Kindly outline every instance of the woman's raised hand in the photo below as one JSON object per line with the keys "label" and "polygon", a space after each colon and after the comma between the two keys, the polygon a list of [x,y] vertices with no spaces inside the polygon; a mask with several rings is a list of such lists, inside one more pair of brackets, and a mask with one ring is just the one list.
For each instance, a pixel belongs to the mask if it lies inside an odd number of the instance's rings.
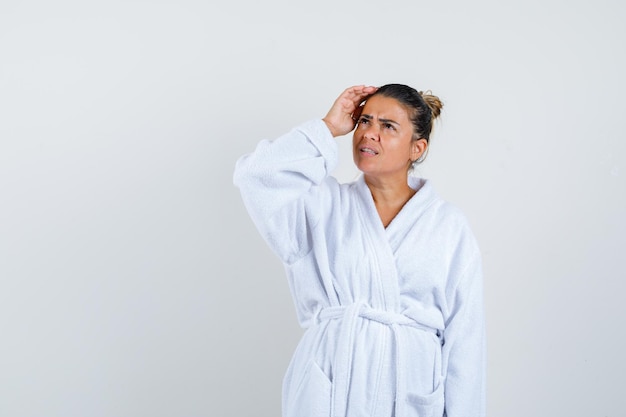
{"label": "woman's raised hand", "polygon": [[360,115],[361,109],[360,105],[364,99],[376,91],[378,87],[360,85],[347,88],[335,101],[328,113],[323,119],[334,137],[345,135],[354,129],[357,120]]}

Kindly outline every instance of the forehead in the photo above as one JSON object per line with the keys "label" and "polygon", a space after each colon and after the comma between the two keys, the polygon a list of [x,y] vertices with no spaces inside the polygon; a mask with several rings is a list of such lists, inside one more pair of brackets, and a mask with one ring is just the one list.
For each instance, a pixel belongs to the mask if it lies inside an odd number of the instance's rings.
{"label": "forehead", "polygon": [[380,119],[390,119],[400,123],[406,122],[407,123],[411,123],[407,108],[397,100],[393,98],[380,95],[375,95],[367,100],[364,106],[362,113]]}

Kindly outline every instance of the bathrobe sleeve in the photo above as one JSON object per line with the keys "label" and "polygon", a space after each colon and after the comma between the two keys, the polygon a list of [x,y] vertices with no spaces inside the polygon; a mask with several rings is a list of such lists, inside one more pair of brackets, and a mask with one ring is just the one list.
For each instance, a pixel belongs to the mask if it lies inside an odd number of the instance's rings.
{"label": "bathrobe sleeve", "polygon": [[329,203],[328,188],[333,179],[329,175],[336,165],[338,160],[337,144],[323,120],[313,120],[299,126],[288,133],[272,141],[268,140],[261,141],[253,152],[242,157],[237,162],[234,175],[234,182],[240,189],[244,203],[255,225],[274,252],[286,263],[291,263],[305,255],[311,248],[310,231],[319,220],[322,210],[321,206]]}
{"label": "bathrobe sleeve", "polygon": [[444,332],[443,359],[446,372],[445,399],[446,417],[481,417],[485,416],[486,353],[481,256],[477,247],[474,242],[472,236],[470,246],[461,250],[457,254],[458,264],[451,269],[459,268],[459,272],[448,295],[451,307]]}

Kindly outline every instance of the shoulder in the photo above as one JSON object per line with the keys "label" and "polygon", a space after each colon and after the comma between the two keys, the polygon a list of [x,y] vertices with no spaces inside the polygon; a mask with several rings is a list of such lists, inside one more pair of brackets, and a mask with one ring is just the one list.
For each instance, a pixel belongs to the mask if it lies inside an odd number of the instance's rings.
{"label": "shoulder", "polygon": [[462,210],[456,205],[442,198],[435,190],[432,180],[414,177],[409,177],[409,185],[416,190],[416,197],[425,202],[431,209],[435,211],[438,216],[449,221],[466,224],[468,223],[467,218]]}
{"label": "shoulder", "polygon": [[469,221],[467,217],[462,209],[456,205],[448,201],[443,199],[439,199],[438,209],[440,217],[453,226],[460,228],[460,227],[470,229]]}
{"label": "shoulder", "polygon": [[433,247],[437,247],[442,250],[447,260],[448,281],[446,285],[450,288],[457,288],[462,277],[474,274],[474,278],[480,277],[481,253],[478,242],[472,230],[470,221],[463,210],[455,204],[437,196],[431,207],[431,213],[432,227],[430,231],[431,242]]}
{"label": "shoulder", "polygon": [[409,176],[408,180],[409,186],[417,191],[409,203],[413,206],[412,211],[416,213],[422,213],[431,217],[432,221],[442,221],[460,224],[467,223],[467,219],[461,209],[454,204],[444,199],[436,192],[432,181],[428,179]]}
{"label": "shoulder", "polygon": [[438,235],[445,236],[448,241],[452,240],[475,246],[475,240],[471,229],[470,222],[463,210],[455,204],[442,198],[435,192],[433,184],[431,180],[417,178],[413,180],[413,185],[421,185],[416,195],[423,194],[421,198],[428,206],[425,213],[432,225]]}
{"label": "shoulder", "polygon": [[325,206],[330,210],[347,203],[353,198],[351,197],[358,192],[357,182],[341,183],[333,176],[327,176],[320,185],[315,187],[317,191],[311,195],[311,198],[325,200]]}

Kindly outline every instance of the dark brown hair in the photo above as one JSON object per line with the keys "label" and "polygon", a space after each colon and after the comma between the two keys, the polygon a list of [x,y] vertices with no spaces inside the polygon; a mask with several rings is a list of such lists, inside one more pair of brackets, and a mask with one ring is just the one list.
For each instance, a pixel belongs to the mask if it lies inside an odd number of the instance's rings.
{"label": "dark brown hair", "polygon": [[371,97],[378,95],[395,99],[408,108],[409,115],[414,127],[414,135],[413,140],[417,140],[423,137],[428,143],[431,134],[434,120],[440,115],[443,104],[438,97],[433,95],[430,91],[424,92],[415,90],[414,88],[401,84],[387,84],[379,88]]}

